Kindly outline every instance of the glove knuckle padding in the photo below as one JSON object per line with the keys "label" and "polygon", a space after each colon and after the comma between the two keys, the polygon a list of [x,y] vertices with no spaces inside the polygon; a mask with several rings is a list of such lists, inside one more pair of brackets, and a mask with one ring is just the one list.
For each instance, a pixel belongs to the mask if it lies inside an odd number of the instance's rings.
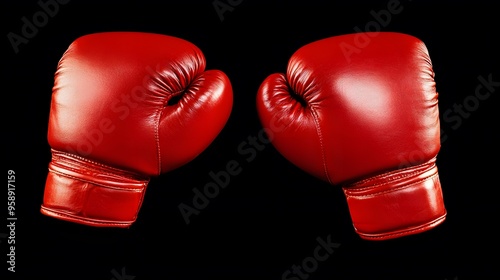
{"label": "glove knuckle padding", "polygon": [[[271,131],[273,136],[272,140],[276,147],[284,157],[299,167],[316,176],[322,178],[326,178],[327,174],[323,162],[316,159],[323,157],[323,152],[322,137],[315,106],[315,94],[310,92],[316,91],[312,79],[308,80],[297,71],[288,71],[286,78],[284,74],[275,74],[268,77],[261,86],[258,96],[258,109],[263,123],[271,123],[273,118],[281,123],[278,129]],[[306,135],[311,137],[302,137]]]}
{"label": "glove knuckle padding", "polygon": [[231,87],[228,79],[226,75],[220,71],[215,70],[211,70],[199,74],[182,93],[182,97],[175,105],[165,106],[161,109],[158,129],[159,153],[161,160],[161,168],[162,172],[174,169],[186,162],[190,161],[204,150],[212,141],[222,128],[231,111],[232,102]]}
{"label": "glove knuckle padding", "polygon": [[229,80],[222,71],[215,70],[205,71],[206,62],[202,53],[194,44],[179,38],[157,34],[134,32],[106,32],[82,36],[72,43],[59,61],[55,77],[49,120],[48,141],[52,149],[52,160],[50,164],[42,208],[42,213],[90,225],[127,227],[136,219],[150,177],[176,168],[192,160],[208,146],[222,129],[229,117],[232,105],[232,89]]}
{"label": "glove knuckle padding", "polygon": [[[222,107],[217,121],[221,121],[229,115],[231,99],[226,92],[231,91],[228,79],[224,77],[218,80],[217,86],[200,86],[209,74],[205,74],[205,58],[199,49],[188,41],[163,35],[130,37],[96,34],[92,36],[84,36],[72,44],[59,63],[55,79],[54,92],[49,125],[49,142],[54,149],[68,149],[83,152],[88,158],[152,175],[177,167],[191,159],[203,149],[215,136],[222,126],[218,123],[208,127],[198,116],[218,106]],[[193,134],[195,125],[206,127],[205,131],[211,131],[203,136],[204,141],[196,142],[194,149],[181,149],[170,157],[166,152],[176,148],[174,143],[189,143],[189,130]],[[109,127],[109,134],[98,127],[102,122]],[[134,137],[130,136],[132,126],[135,130]],[[211,108],[203,108],[204,105],[211,105]],[[172,148],[162,147],[170,144]],[[183,152],[192,153],[184,156]]]}
{"label": "glove knuckle padding", "polygon": [[[326,38],[306,45],[297,50],[289,60],[286,77],[275,74],[268,77],[260,88],[257,99],[259,115],[264,126],[273,122],[273,118],[278,118],[283,124],[278,131],[272,131],[272,141],[277,150],[292,163],[315,176],[331,183],[343,186],[357,231],[366,239],[387,238],[392,235],[405,235],[412,231],[422,231],[441,222],[446,214],[443,204],[435,160],[440,147],[440,133],[438,101],[431,61],[426,46],[419,39],[405,34],[389,32],[363,33],[371,41],[347,57],[342,48],[347,45],[356,46],[357,34],[350,34]],[[379,217],[387,217],[386,221]]]}
{"label": "glove knuckle padding", "polygon": [[[309,170],[321,177],[336,182],[356,179],[369,174],[390,169],[400,164],[402,158],[408,158],[410,153],[418,152],[421,163],[432,158],[439,149],[439,115],[432,66],[425,46],[415,38],[408,36],[401,40],[387,42],[384,47],[363,49],[348,62],[337,48],[339,42],[350,39],[344,35],[322,40],[302,47],[290,59],[287,75],[290,92],[303,100],[306,109],[299,111],[309,116],[297,116],[290,110],[284,111],[282,105],[278,111],[283,110],[283,118],[293,119],[295,132],[302,140],[293,142],[295,147],[286,148],[278,144],[284,155],[297,165]],[[319,146],[325,162],[318,173],[318,166],[313,167],[308,159],[307,154],[315,154],[313,146]],[[311,139],[303,139],[298,132],[306,130],[305,125],[310,132],[306,134],[316,139],[316,143],[311,143]],[[275,142],[286,141],[290,134],[280,138],[280,134],[275,134]],[[289,105],[288,109],[299,104],[298,102],[284,102]],[[407,64],[404,68],[393,64]],[[371,40],[382,39],[380,35]],[[367,61],[371,62],[370,67],[366,67]],[[322,169],[327,168],[326,174]]]}

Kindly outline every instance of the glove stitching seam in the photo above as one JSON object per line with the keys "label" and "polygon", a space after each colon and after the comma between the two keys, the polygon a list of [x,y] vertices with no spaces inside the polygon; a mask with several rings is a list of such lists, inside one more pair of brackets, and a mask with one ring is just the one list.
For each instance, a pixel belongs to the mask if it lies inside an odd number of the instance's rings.
{"label": "glove stitching seam", "polygon": [[[57,159],[61,162],[62,161],[72,166],[63,165],[56,162],[52,162],[51,164],[60,168],[61,168],[72,171],[79,174],[90,176],[89,172],[84,173],[81,170],[77,165],[71,163],[71,162],[64,159]],[[103,175],[108,175],[114,177],[113,179],[117,178],[115,177],[123,178],[140,182],[144,180],[137,179],[133,177],[125,176],[119,174],[107,172],[93,167],[85,166],[85,169],[91,171],[102,174]],[[119,180],[114,180],[117,181]]]}
{"label": "glove stitching seam", "polygon": [[[439,175],[436,173],[432,175],[421,180],[415,182],[411,184],[402,186],[397,188],[394,188],[387,190],[379,192],[372,193],[372,194],[361,195],[345,194],[349,197],[357,198],[368,197],[377,196],[377,195],[389,193],[399,191],[399,190],[408,188],[415,185],[434,178],[435,177]],[[390,183],[391,182],[385,182],[387,183],[382,183],[372,187],[374,188],[377,186],[378,186]]]}
{"label": "glove stitching seam", "polygon": [[122,225],[126,224],[130,225],[133,221],[120,223],[114,222],[104,222],[96,221],[92,219],[87,219],[78,216],[61,213],[52,209],[42,206],[42,209],[45,211],[49,212],[53,215],[65,217],[77,220],[83,221],[87,223],[93,224],[97,224],[116,225]]}
{"label": "glove stitching seam", "polygon": [[[64,152],[55,150],[53,148],[53,156],[57,158],[58,160],[59,161],[68,163],[72,165],[72,166],[76,166],[70,160],[60,156],[57,154],[62,154],[67,156],[76,158],[90,164],[99,166],[113,171],[117,171],[116,173],[112,173],[108,171],[99,170],[94,167],[88,167],[86,166],[87,169],[91,169],[97,171],[102,174],[111,175],[119,175],[117,176],[138,180],[134,177],[141,177],[140,175],[129,171],[116,168],[97,162],[81,157],[77,155]],[[57,164],[53,161],[52,164],[58,165],[58,166],[65,167]],[[120,175],[120,173],[124,174],[126,175]],[[77,170],[73,169],[71,170],[75,171]]]}
{"label": "glove stitching seam", "polygon": [[405,236],[409,233],[421,232],[438,224],[443,220],[444,220],[446,216],[446,212],[445,214],[426,224],[416,229],[408,230],[403,231],[403,232],[388,234],[384,234],[381,236],[374,237],[365,235],[365,234],[358,232],[361,235],[369,239],[379,239],[386,238],[392,236]]}
{"label": "glove stitching seam", "polygon": [[313,105],[310,105],[311,111],[314,118],[314,120],[316,128],[317,136],[318,134],[321,149],[321,153],[323,166],[325,174],[329,182],[332,183],[332,182],[329,175],[328,168],[326,163],[325,148],[323,144],[323,137],[319,123],[317,114],[316,109]]}
{"label": "glove stitching seam", "polygon": [[160,107],[156,112],[157,118],[156,116],[155,131],[155,140],[157,148],[157,152],[158,166],[157,165],[158,170],[158,174],[161,174],[161,152],[159,134],[159,129],[160,121],[162,113],[162,109]]}
{"label": "glove stitching seam", "polygon": [[87,180],[70,175],[58,171],[52,170],[48,171],[58,175],[77,180],[83,182],[91,184],[110,189],[119,190],[121,190],[133,192],[137,192],[141,193],[144,192],[146,186],[145,183],[140,183],[144,186],[136,188],[125,188],[113,187],[105,185],[100,183]]}
{"label": "glove stitching seam", "polygon": [[[390,175],[385,175],[379,176],[362,181],[348,187],[354,189],[357,191],[370,190],[368,189],[376,188],[382,185],[385,185],[397,180],[403,179],[414,176],[416,174],[422,173],[418,171],[416,171],[405,175],[401,175],[401,176],[396,178]],[[356,188],[355,186],[359,184],[362,184],[373,180],[375,181],[379,179],[385,179],[385,181],[380,183],[361,188]]]}
{"label": "glove stitching seam", "polygon": [[[393,177],[394,174],[401,173],[405,171],[413,169],[417,169],[426,165],[430,163],[433,160],[431,160],[424,163],[414,166],[404,168],[393,171],[388,172],[356,182],[348,187],[354,187],[357,185],[364,184],[368,182],[373,181],[380,179]],[[389,179],[389,181],[392,181],[404,178],[406,178],[415,174],[416,173],[420,173],[420,171],[415,171],[411,173],[406,175],[402,175],[402,176],[397,178]],[[369,188],[371,187],[365,187],[367,188],[362,188],[364,189]],[[381,184],[376,184],[379,185]]]}

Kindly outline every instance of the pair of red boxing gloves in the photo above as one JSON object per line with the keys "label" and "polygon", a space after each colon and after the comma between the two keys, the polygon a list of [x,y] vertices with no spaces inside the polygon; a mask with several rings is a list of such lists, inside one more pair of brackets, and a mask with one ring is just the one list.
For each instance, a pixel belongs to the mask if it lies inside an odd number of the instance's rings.
{"label": "pair of red boxing gloves", "polygon": [[[386,240],[427,231],[444,222],[446,215],[436,162],[440,146],[440,135],[438,101],[431,61],[425,44],[413,36],[392,32],[368,32],[335,36],[307,44],[295,52],[290,59],[286,74],[270,74],[257,90],[256,107],[262,124],[272,143],[283,156],[302,170],[332,184],[341,186],[345,194],[355,231],[365,240]],[[52,152],[41,211],[45,215],[72,222],[99,227],[130,227],[137,218],[150,178],[180,167],[196,157],[217,137],[230,116],[233,104],[233,92],[229,78],[220,70],[206,70],[205,58],[199,48],[185,40],[165,35],[135,32],[103,32],[80,37],[71,44],[59,62],[55,76],[48,128],[48,140]]]}

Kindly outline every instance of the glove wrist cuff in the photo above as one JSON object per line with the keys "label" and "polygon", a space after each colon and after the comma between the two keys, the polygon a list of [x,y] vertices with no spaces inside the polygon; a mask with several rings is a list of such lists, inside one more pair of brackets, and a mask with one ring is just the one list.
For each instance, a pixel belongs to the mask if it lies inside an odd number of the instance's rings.
{"label": "glove wrist cuff", "polygon": [[41,213],[45,215],[64,220],[97,227],[119,227],[124,228],[128,227],[136,220],[138,212],[141,206],[149,179],[131,172],[115,168],[70,154],[52,150],[52,160],[49,165],[49,172],[47,177]]}
{"label": "glove wrist cuff", "polygon": [[445,219],[446,215],[438,172],[434,159],[423,164],[387,173],[342,187],[346,197],[354,228],[361,238],[369,240],[382,240],[391,239],[427,231],[442,223]]}

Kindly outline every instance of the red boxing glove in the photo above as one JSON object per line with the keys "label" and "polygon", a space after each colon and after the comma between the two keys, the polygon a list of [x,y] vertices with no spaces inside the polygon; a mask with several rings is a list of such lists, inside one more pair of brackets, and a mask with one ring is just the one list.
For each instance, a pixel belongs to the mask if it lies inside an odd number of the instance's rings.
{"label": "red boxing glove", "polygon": [[226,75],[218,70],[205,70],[206,62],[203,54],[194,44],[181,39],[165,35],[134,32],[103,32],[80,37],[71,44],[59,62],[55,76],[48,128],[48,139],[52,152],[41,211],[45,215],[81,224],[102,227],[129,227],[137,218],[150,177],[175,169],[192,160],[208,147],[225,125],[231,112],[233,101],[231,84]]}
{"label": "red boxing glove", "polygon": [[[391,32],[379,32],[342,35],[320,40],[304,46],[294,53],[289,62],[286,74],[272,74],[260,86],[257,98],[257,107],[263,126],[271,128],[269,137],[278,151],[291,162],[303,170],[332,184],[343,186],[354,228],[361,238],[369,240],[385,240],[426,231],[442,223],[445,219],[446,214],[438,172],[435,162],[440,146],[440,132],[438,100],[431,61],[425,44],[413,36]],[[359,35],[370,39],[366,45],[359,47]]]}

